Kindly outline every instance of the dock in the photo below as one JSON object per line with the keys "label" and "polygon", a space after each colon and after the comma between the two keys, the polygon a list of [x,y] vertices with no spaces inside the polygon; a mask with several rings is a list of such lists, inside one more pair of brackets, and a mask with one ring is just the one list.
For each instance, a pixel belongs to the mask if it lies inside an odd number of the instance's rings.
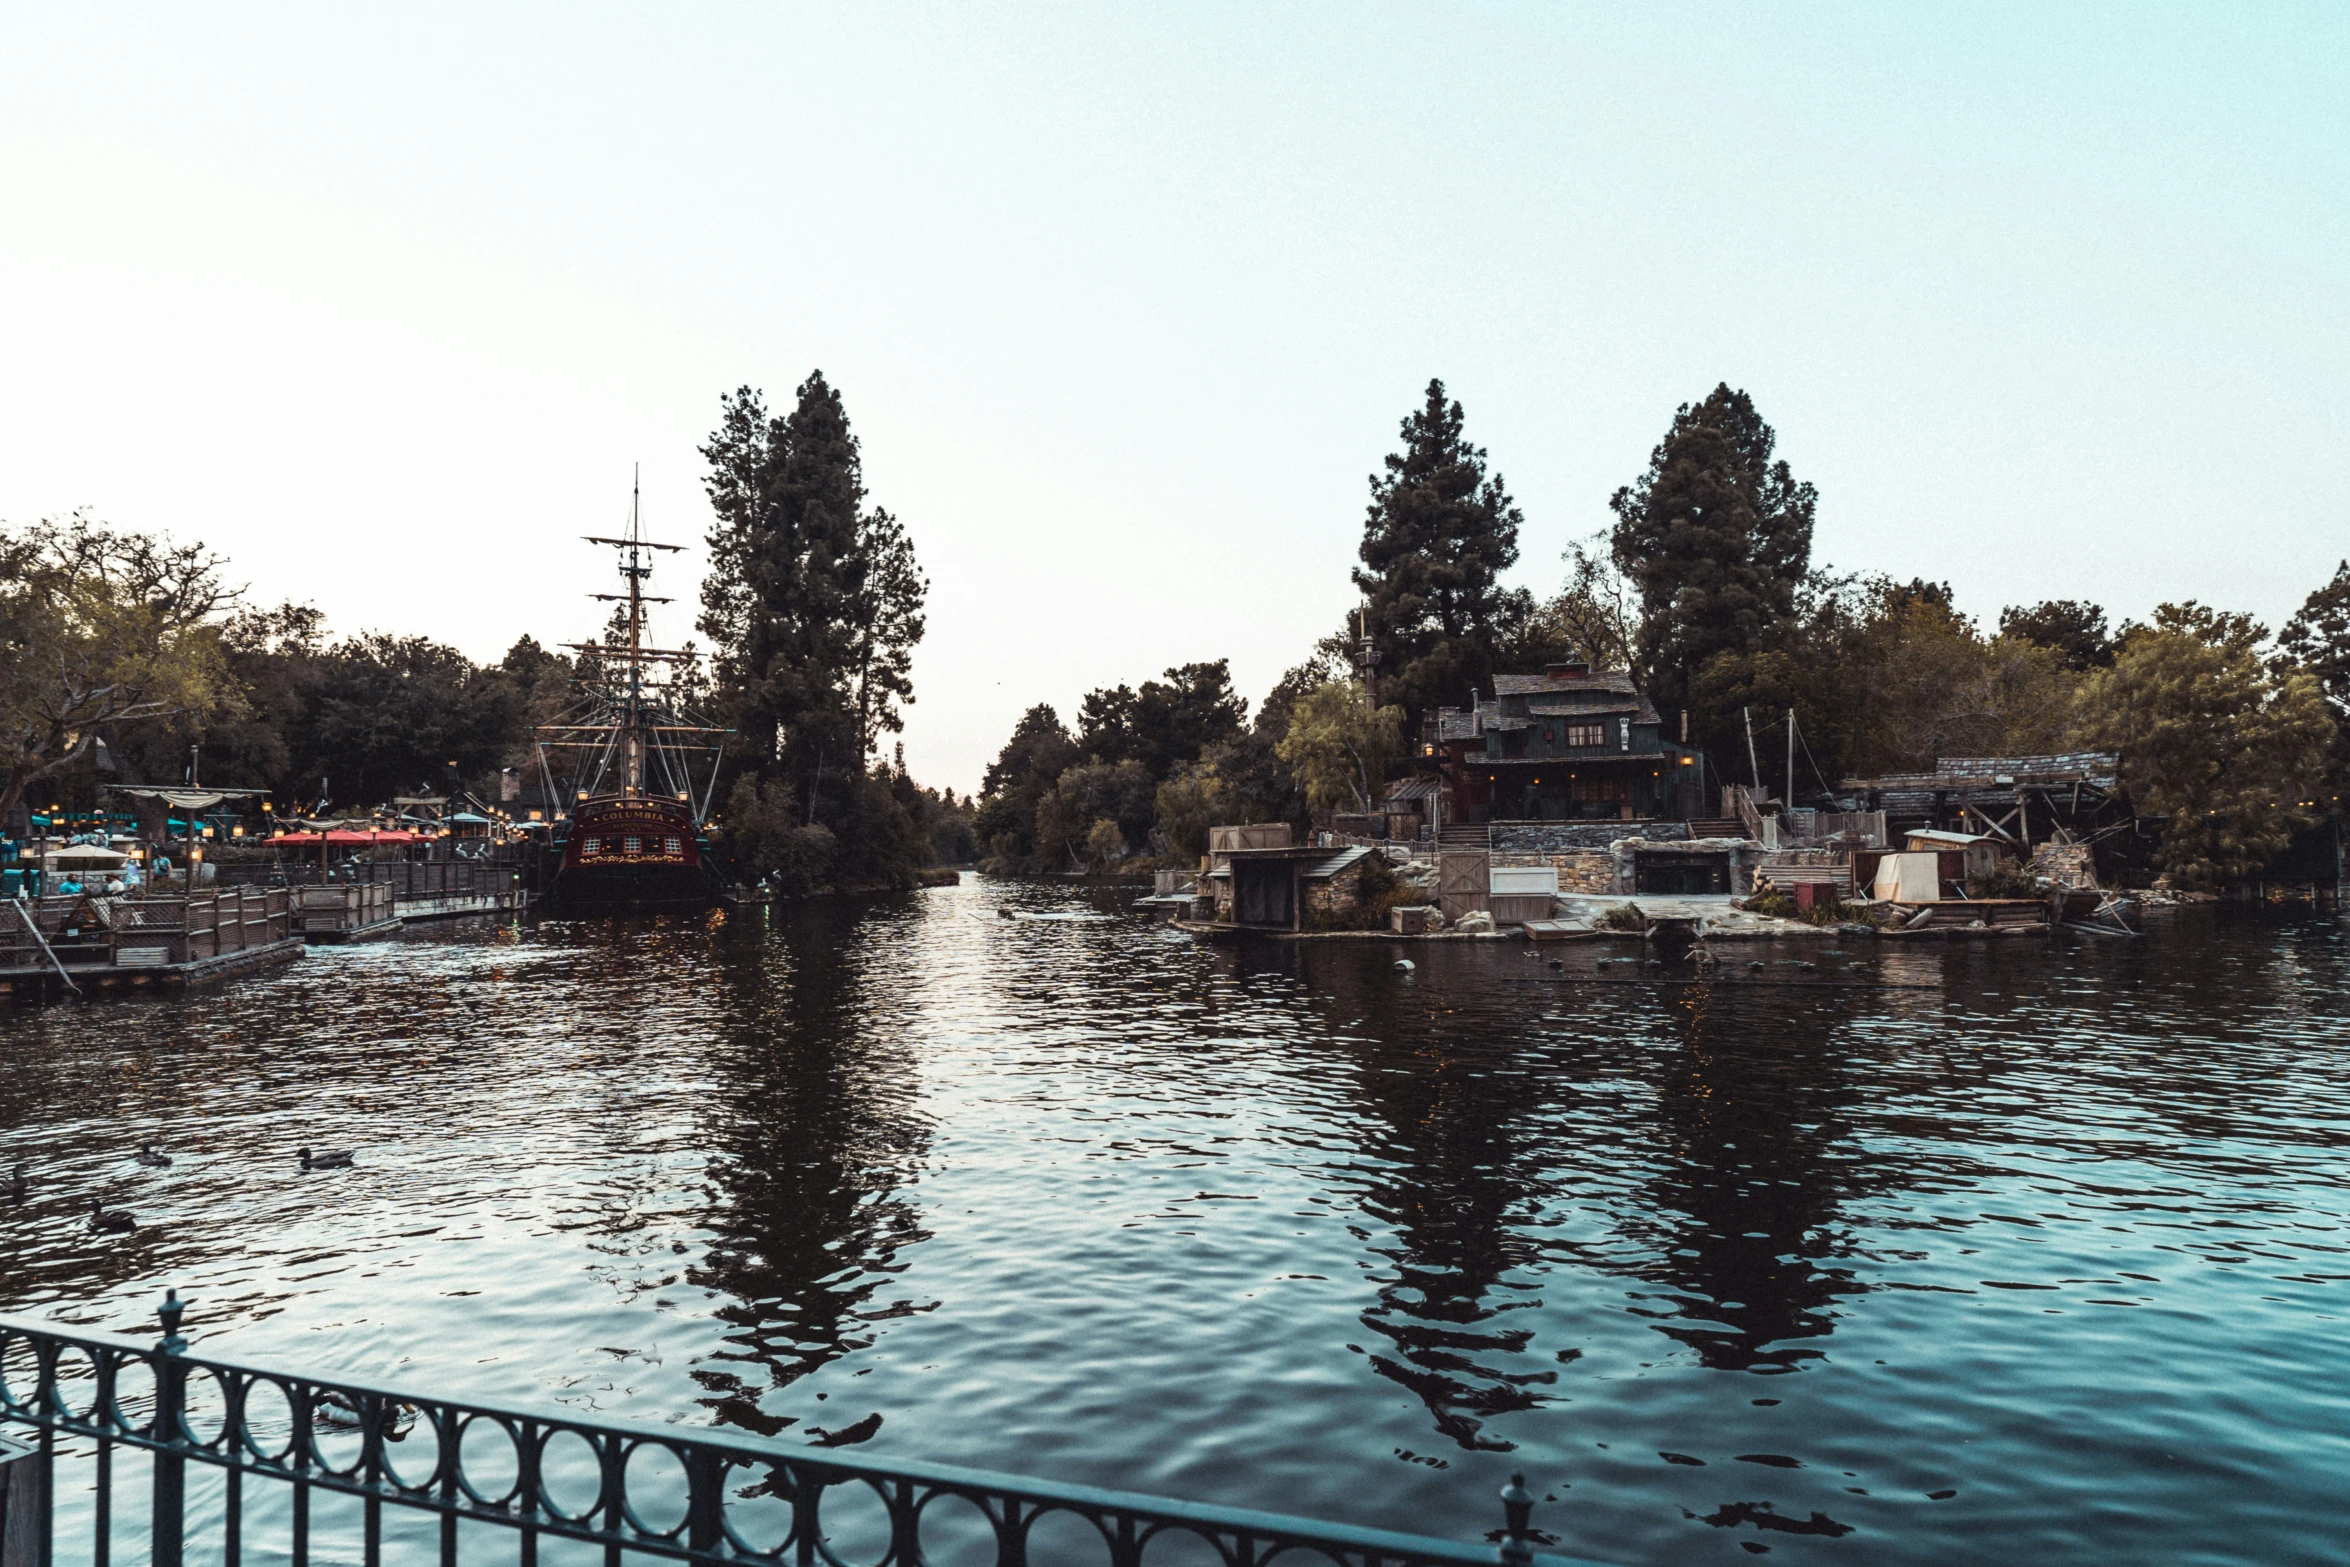
{"label": "dock", "polygon": [[300,956],[305,944],[293,896],[288,889],[228,888],[175,895],[109,899],[88,894],[15,900],[0,905],[0,979],[14,1000],[34,1002],[107,991],[177,989],[204,985]]}

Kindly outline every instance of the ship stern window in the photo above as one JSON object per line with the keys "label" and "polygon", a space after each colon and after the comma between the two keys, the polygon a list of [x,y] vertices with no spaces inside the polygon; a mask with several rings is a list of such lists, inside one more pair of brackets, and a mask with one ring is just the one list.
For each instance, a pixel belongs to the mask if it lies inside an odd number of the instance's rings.
{"label": "ship stern window", "polygon": [[623,852],[630,854],[640,853],[642,848],[641,837],[632,835],[623,838]]}
{"label": "ship stern window", "polygon": [[599,852],[601,847],[601,840],[595,837],[588,837],[583,841],[582,850],[583,854],[595,854]]}
{"label": "ship stern window", "polygon": [[672,855],[682,854],[682,842],[680,837],[671,836],[666,838],[665,843],[666,852]]}

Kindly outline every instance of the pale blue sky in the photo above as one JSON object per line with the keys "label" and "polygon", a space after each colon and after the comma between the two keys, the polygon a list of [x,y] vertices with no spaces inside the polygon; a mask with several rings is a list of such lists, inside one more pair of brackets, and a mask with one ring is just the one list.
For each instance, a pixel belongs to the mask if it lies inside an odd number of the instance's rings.
{"label": "pale blue sky", "polygon": [[[1947,579],[1985,621],[2007,602],[2086,596],[2125,616],[2188,595],[2280,620],[2350,552],[2341,378],[2350,360],[2350,12],[2338,7],[1757,6],[597,7],[0,8],[0,518],[72,508],[211,542],[262,599],[311,598],[337,625],[428,632],[489,658],[524,630],[552,642],[584,632],[604,562],[575,538],[621,520],[636,460],[657,534],[699,542],[699,456],[722,390],[748,381],[779,401],[815,365],[846,395],[876,497],[906,520],[935,585],[906,750],[918,777],[968,789],[1024,707],[1224,654],[1253,698],[1344,612],[1368,475],[1431,373],[1447,379],[1527,512],[1522,580],[1547,585],[1566,540],[1598,529],[1679,404],[1725,379],[1750,391],[1822,498],[1816,554],[1835,565]],[[699,562],[665,584],[690,601]]]}

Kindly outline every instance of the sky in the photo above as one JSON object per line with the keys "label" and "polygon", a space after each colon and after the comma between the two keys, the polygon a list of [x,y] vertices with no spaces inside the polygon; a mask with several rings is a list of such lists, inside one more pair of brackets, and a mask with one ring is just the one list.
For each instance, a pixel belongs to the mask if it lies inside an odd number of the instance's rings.
{"label": "sky", "polygon": [[904,750],[918,779],[970,790],[1023,710],[1220,656],[1255,698],[1347,613],[1369,477],[1432,376],[1443,378],[1526,513],[1516,581],[1546,591],[1685,403],[1724,381],[1749,391],[1820,500],[1815,561],[1951,583],[1960,607],[1991,624],[2004,604],[2085,597],[2122,619],[2188,596],[2282,622],[2350,550],[2340,475],[2350,468],[2350,11],[2338,6],[1222,6],[48,6],[0,4],[0,521],[69,513],[208,543],[255,602],[312,601],[337,629],[429,634],[488,661],[525,633],[551,644],[590,634],[611,561],[579,538],[624,524],[638,466],[650,534],[697,547],[663,572],[669,641],[688,635],[709,518],[698,455],[726,390],[751,384],[777,405],[816,367],[843,393],[875,500],[904,520],[933,585]]}

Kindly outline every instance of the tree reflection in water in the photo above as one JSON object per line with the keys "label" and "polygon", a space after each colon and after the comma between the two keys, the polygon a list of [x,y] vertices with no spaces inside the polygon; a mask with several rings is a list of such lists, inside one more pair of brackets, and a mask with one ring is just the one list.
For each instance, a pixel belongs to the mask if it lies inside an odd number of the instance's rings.
{"label": "tree reflection in water", "polygon": [[872,1343],[870,1324],[935,1308],[893,1293],[903,1250],[928,1238],[907,1195],[931,1143],[915,1058],[874,983],[875,928],[887,914],[824,901],[737,919],[718,941],[723,1023],[712,1071],[716,1089],[704,1111],[704,1145],[711,1149],[707,1252],[690,1279],[728,1298],[713,1314],[729,1325],[727,1348],[694,1373],[717,1420],[771,1436],[793,1422],[763,1406],[774,1394],[815,1369]]}
{"label": "tree reflection in water", "polygon": [[1831,1039],[1849,1020],[1851,992],[1824,991],[1807,1007],[1789,1007],[1781,991],[1740,989],[1736,980],[1663,987],[1653,993],[1669,1022],[1678,1048],[1661,1073],[1655,1112],[1661,1133],[1660,1163],[1620,1225],[1648,1260],[1636,1272],[1662,1289],[1631,1308],[1714,1369],[1790,1372],[1823,1352],[1809,1343],[1833,1332],[1835,1299],[1862,1291],[1849,1268],[1819,1265],[1814,1258],[1842,1255],[1847,1243],[1836,1236],[1839,1208],[1869,1182],[1871,1165],[1849,1147],[1850,1061]]}
{"label": "tree reflection in water", "polygon": [[1354,1194],[1365,1216],[1389,1228],[1391,1240],[1358,1228],[1357,1235],[1390,1269],[1361,1320],[1386,1346],[1368,1353],[1376,1372],[1409,1389],[1426,1405],[1437,1432],[1465,1449],[1508,1450],[1514,1445],[1486,1429],[1495,1417],[1544,1404],[1559,1372],[1523,1359],[1535,1330],[1510,1318],[1543,1304],[1528,1273],[1542,1258],[1530,1231],[1560,1165],[1559,1151],[1542,1140],[1567,1119],[1557,1113],[1559,1096],[1570,1089],[1529,1047],[1529,1038],[1499,1039],[1418,999],[1417,994],[1364,973],[1355,984],[1323,991],[1365,1003],[1360,1028],[1370,1036],[1357,1088],[1374,1130]]}

